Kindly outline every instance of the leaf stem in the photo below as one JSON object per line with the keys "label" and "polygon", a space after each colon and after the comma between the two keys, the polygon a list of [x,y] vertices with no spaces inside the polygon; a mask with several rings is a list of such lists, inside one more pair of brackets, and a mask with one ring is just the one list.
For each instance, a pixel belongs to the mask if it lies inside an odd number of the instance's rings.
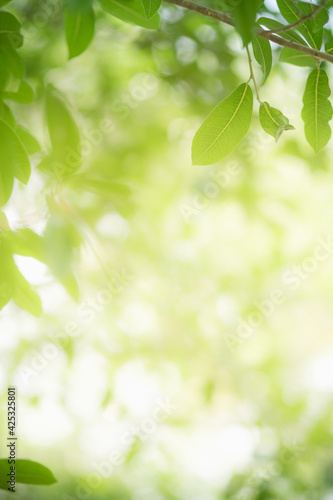
{"label": "leaf stem", "polygon": [[247,45],[246,48],[248,59],[250,71],[250,80],[252,79],[255,89],[257,99],[260,104],[262,104],[262,102],[260,99],[259,93],[259,89],[255,78],[253,68],[251,55],[249,49]]}

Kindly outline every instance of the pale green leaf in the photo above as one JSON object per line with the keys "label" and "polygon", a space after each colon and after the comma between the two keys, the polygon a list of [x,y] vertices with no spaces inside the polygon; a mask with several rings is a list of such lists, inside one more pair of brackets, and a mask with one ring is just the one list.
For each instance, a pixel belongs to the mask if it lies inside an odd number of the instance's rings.
{"label": "pale green leaf", "polygon": [[236,90],[216,106],[200,127],[193,140],[192,149],[192,163],[198,165],[205,165],[215,163],[225,157],[234,150],[234,149],[245,136],[249,128],[252,116],[253,102],[253,95],[249,84],[241,84]]}
{"label": "pale green leaf", "polygon": [[331,136],[331,129],[329,123],[332,118],[333,114],[332,106],[329,100],[331,92],[327,75],[325,70],[319,68],[312,71],[308,78],[303,98],[302,118],[304,122],[306,139],[313,149],[317,152],[327,144]]}
{"label": "pale green leaf", "polygon": [[12,298],[17,305],[22,309],[37,317],[41,316],[43,311],[40,297],[38,295],[35,291],[23,276],[18,270],[15,277],[15,285],[13,293]]}
{"label": "pale green leaf", "polygon": [[277,141],[283,132],[287,130],[294,130],[293,126],[289,124],[289,120],[282,112],[277,109],[270,106],[267,102],[263,102],[260,106],[259,113],[259,117],[261,125],[265,132],[274,137]]}
{"label": "pale green leaf", "polygon": [[272,52],[270,42],[266,39],[259,37],[255,36],[252,41],[253,53],[256,60],[260,65],[262,70],[263,74],[262,84],[264,84],[268,77],[270,73],[272,65]]}

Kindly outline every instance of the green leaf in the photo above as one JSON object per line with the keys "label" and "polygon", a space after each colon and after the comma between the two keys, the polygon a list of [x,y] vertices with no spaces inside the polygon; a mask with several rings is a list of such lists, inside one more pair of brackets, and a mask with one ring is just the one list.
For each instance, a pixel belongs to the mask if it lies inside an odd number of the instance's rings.
{"label": "green leaf", "polygon": [[289,119],[285,116],[277,109],[270,106],[267,102],[263,102],[260,106],[259,113],[259,117],[262,128],[270,135],[274,137],[277,141],[283,132],[287,130],[294,130],[293,126],[289,124]]}
{"label": "green leaf", "polygon": [[41,151],[41,147],[36,138],[32,135],[28,129],[20,125],[16,127],[16,132],[21,142],[29,155],[32,155],[36,153]]}
{"label": "green leaf", "polygon": [[253,36],[255,25],[256,18],[256,14],[258,9],[258,3],[252,0],[238,0],[234,9],[233,13],[235,21],[235,27],[242,39],[244,46],[248,45],[251,41]]}
{"label": "green leaf", "polygon": [[0,119],[1,119],[7,123],[10,127],[14,129],[16,125],[15,119],[13,114],[9,107],[4,102],[0,100]]}
{"label": "green leaf", "polygon": [[8,12],[2,11],[0,11],[0,34],[6,34],[19,31],[21,27],[21,25],[17,19],[13,15]]}
{"label": "green leaf", "polygon": [[74,253],[74,248],[80,244],[81,238],[77,231],[75,226],[61,213],[54,212],[49,219],[44,232],[44,246],[46,253],[47,263],[55,276],[61,280],[66,280],[68,276],[72,274],[72,264]]}
{"label": "green leaf", "polygon": [[14,301],[21,309],[25,310],[31,314],[36,317],[40,317],[43,311],[40,297],[38,295],[27,281],[19,271],[18,269],[15,278],[15,285],[12,297]]}
{"label": "green leaf", "polygon": [[329,123],[333,115],[332,105],[328,99],[331,93],[328,78],[326,72],[319,68],[312,71],[308,78],[303,98],[302,118],[304,122],[306,139],[313,149],[317,152],[327,144],[331,136],[331,129]]}
{"label": "green leaf", "polygon": [[148,29],[156,29],[159,27],[159,23],[160,19],[157,13],[151,18],[147,20],[145,13],[141,0],[126,0],[126,3],[119,0],[99,0],[100,3],[104,10],[116,17],[124,21],[129,22]]}
{"label": "green leaf", "polygon": [[333,52],[333,36],[331,32],[326,33],[328,38],[325,44],[325,51],[328,53],[332,54]]}
{"label": "green leaf", "polygon": [[[20,459],[15,459],[15,465],[16,481],[19,483],[39,485],[50,485],[56,483],[57,481],[51,471],[46,467],[36,462],[28,460]],[[7,480],[7,475],[9,471],[9,465],[7,459],[0,459],[0,488],[6,490],[7,490],[8,486],[6,482]]]}
{"label": "green leaf", "polygon": [[160,7],[161,3],[161,0],[141,0],[142,5],[147,19],[151,19],[158,11]]}
{"label": "green leaf", "polygon": [[2,168],[10,173],[20,181],[25,184],[28,182],[31,172],[30,162],[26,152],[18,137],[12,128],[2,120],[0,118],[0,144]]}
{"label": "green leaf", "polygon": [[281,52],[280,61],[298,66],[305,67],[316,67],[317,63],[316,59],[309,55],[301,53],[295,50],[288,47],[284,47]]}
{"label": "green leaf", "polygon": [[53,164],[59,164],[62,168],[61,177],[66,177],[76,171],[81,166],[81,144],[79,130],[72,116],[64,102],[56,93],[52,87],[48,85],[46,96],[46,114],[49,133],[53,151],[53,161],[49,163],[49,168],[53,171]]}
{"label": "green leaf", "polygon": [[234,150],[234,149],[245,136],[249,128],[252,116],[253,102],[253,95],[249,84],[243,83],[237,89],[214,108],[197,132],[193,140],[192,149],[192,163],[198,165],[205,165],[215,163],[225,157]]}
{"label": "green leaf", "polygon": [[10,301],[13,293],[14,288],[13,283],[14,283],[15,265],[10,251],[10,247],[4,235],[0,233],[0,260],[1,264],[0,269],[0,311]]}
{"label": "green leaf", "polygon": [[10,2],[12,0],[0,0],[0,7],[2,7]]}
{"label": "green leaf", "polygon": [[2,98],[5,99],[9,99],[17,102],[24,103],[29,103],[33,102],[34,98],[34,94],[32,89],[29,84],[23,81],[21,81],[17,92],[3,92],[2,94]]}
{"label": "green leaf", "polygon": [[72,273],[69,273],[69,274],[61,279],[61,282],[64,287],[69,295],[77,302],[78,301],[80,296],[79,291],[79,287],[77,281],[75,277]]}
{"label": "green leaf", "polygon": [[[299,21],[303,17],[313,11],[316,6],[305,2],[297,2],[297,4],[292,0],[276,0],[281,13],[285,20],[290,24]],[[311,46],[319,50],[321,48],[323,36],[323,30],[318,28],[318,27],[324,18],[319,12],[317,20],[311,19],[298,26],[297,29]]]}
{"label": "green leaf", "polygon": [[21,79],[24,74],[24,66],[23,62],[21,58],[17,52],[9,43],[7,44],[0,44],[0,51],[1,57],[5,63],[7,67],[9,72],[10,72],[17,78]]}
{"label": "green leaf", "polygon": [[[285,27],[283,26],[286,26],[279,22],[274,19],[263,17],[262,17],[257,21],[257,25],[258,24],[265,27],[269,30],[273,30],[281,28]],[[303,38],[295,31],[291,29],[285,32],[279,32],[279,36],[290,41],[295,41],[293,42],[299,43],[303,45],[307,45],[307,44]]]}
{"label": "green leaf", "polygon": [[64,5],[64,13],[65,25],[66,39],[69,52],[69,58],[73,58],[84,52],[91,42],[94,36],[95,26],[95,14],[91,4],[82,2],[81,4],[72,0],[68,0]]}
{"label": "green leaf", "polygon": [[41,262],[46,263],[46,255],[44,245],[43,238],[28,228],[18,229],[18,230],[14,232],[10,232],[8,236],[8,240],[13,254],[21,255],[23,256],[32,257]]}
{"label": "green leaf", "polygon": [[256,60],[260,65],[263,73],[263,77],[261,85],[263,85],[267,79],[270,73],[272,65],[272,52],[271,47],[269,41],[263,38],[255,36],[252,41],[253,52]]}

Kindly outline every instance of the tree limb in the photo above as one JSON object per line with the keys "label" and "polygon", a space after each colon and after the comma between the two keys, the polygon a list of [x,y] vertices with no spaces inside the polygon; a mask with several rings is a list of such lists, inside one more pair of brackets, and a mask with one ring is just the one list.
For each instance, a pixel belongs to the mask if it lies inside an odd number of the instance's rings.
{"label": "tree limb", "polygon": [[[264,29],[257,31],[256,35],[265,38],[278,45],[296,50],[297,51],[305,53],[318,59],[327,61],[333,64],[333,55],[305,46],[295,42],[284,39],[269,31]],[[228,14],[198,4],[189,0],[163,0],[167,3],[177,5],[186,9],[194,11],[211,18],[213,18],[231,26],[234,26],[234,22]]]}

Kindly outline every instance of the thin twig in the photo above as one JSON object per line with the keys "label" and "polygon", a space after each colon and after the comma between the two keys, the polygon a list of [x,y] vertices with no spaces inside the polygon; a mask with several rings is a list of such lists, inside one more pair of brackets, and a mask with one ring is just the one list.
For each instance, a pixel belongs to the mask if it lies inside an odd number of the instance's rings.
{"label": "thin twig", "polygon": [[277,28],[272,30],[266,31],[266,33],[275,34],[277,33],[286,32],[292,29],[294,29],[301,25],[305,22],[315,17],[320,10],[325,7],[327,0],[323,0],[320,4],[318,4],[314,10],[310,13],[300,18],[300,19],[293,23],[282,27]]}
{"label": "thin twig", "polygon": [[[266,30],[259,30],[255,35],[265,38],[278,45],[285,47],[291,48],[297,51],[305,53],[318,59],[327,61],[333,64],[333,55],[329,54],[289,40],[284,39]],[[194,11],[211,18],[213,18],[231,26],[235,26],[231,18],[228,14],[197,4],[189,0],[163,0],[167,3],[177,5],[186,9]]]}

